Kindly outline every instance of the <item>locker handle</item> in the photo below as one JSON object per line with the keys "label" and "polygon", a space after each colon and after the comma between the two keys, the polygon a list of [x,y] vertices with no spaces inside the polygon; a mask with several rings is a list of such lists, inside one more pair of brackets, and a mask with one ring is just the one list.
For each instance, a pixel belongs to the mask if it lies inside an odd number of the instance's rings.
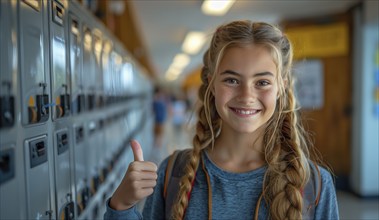
{"label": "locker handle", "polygon": [[53,212],[53,210],[47,210],[45,213],[46,216],[49,216],[49,219],[51,219]]}
{"label": "locker handle", "polygon": [[57,24],[62,26],[63,25],[63,21],[64,9],[59,5],[55,2],[54,1],[53,8],[53,21],[57,23]]}
{"label": "locker handle", "polygon": [[44,142],[40,142],[36,144],[36,150],[38,157],[45,155],[45,147]]}
{"label": "locker handle", "polygon": [[68,87],[67,84],[62,84],[62,86],[65,90],[65,93],[63,94],[67,95],[68,94],[67,89],[68,91]]}

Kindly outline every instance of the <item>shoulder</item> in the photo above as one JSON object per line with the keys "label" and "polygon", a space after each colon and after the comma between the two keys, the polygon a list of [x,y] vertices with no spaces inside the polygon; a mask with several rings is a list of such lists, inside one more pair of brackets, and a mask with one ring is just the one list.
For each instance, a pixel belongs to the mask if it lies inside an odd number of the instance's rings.
{"label": "shoulder", "polygon": [[335,188],[334,187],[334,182],[333,178],[331,174],[328,170],[323,167],[318,165],[318,168],[320,172],[321,181],[323,186],[322,188],[326,187],[327,186]]}
{"label": "shoulder", "polygon": [[318,184],[320,200],[321,204],[323,201],[321,201],[326,199],[324,198],[333,199],[336,197],[336,192],[334,181],[334,179],[330,171],[329,171],[325,168],[319,165],[318,164],[318,169],[320,174],[318,179],[319,184]]}

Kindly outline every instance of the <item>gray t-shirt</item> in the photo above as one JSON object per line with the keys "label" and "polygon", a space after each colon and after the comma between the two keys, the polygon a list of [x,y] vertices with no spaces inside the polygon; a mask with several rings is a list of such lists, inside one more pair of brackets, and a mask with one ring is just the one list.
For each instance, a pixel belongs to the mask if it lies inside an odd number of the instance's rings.
{"label": "gray t-shirt", "polygon": [[[255,170],[244,173],[233,173],[225,171],[218,167],[210,160],[206,154],[203,154],[204,159],[204,163],[209,175],[212,188],[212,219],[253,219],[255,212],[255,207],[262,190],[263,178],[267,167],[262,167]],[[164,180],[168,159],[165,159],[161,164],[158,170],[158,178],[154,193],[147,198],[142,215],[137,211],[136,207],[122,211],[118,211],[114,210],[109,207],[109,199],[107,202],[107,209],[104,215],[104,220],[131,219],[166,219],[165,212],[165,202],[163,196],[163,190]],[[200,165],[196,174],[196,178],[184,219],[208,219],[208,187],[205,174]],[[320,199],[318,206],[316,207],[314,219],[320,220],[329,219],[339,219],[338,207],[334,185],[330,173],[323,168],[320,168],[322,184]],[[268,219],[268,209],[263,199],[259,211],[259,219]]]}

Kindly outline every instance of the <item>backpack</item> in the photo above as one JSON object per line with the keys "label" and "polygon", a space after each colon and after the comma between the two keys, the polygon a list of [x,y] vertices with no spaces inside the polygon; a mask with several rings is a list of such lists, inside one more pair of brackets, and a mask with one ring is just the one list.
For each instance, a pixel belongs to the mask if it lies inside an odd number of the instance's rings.
{"label": "backpack", "polygon": [[[184,171],[186,164],[192,150],[193,149],[187,149],[183,150],[177,150],[169,156],[168,162],[165,173],[164,185],[163,196],[165,200],[165,208],[166,218],[170,217],[172,213],[172,208],[178,194],[179,190],[179,186],[181,177],[185,174]],[[302,192],[304,200],[303,199],[304,204],[303,219],[313,219],[314,217],[315,209],[318,204],[321,192],[321,178],[320,171],[317,165],[313,162],[310,163],[311,173],[310,179]],[[260,209],[256,209],[256,216],[258,211]]]}

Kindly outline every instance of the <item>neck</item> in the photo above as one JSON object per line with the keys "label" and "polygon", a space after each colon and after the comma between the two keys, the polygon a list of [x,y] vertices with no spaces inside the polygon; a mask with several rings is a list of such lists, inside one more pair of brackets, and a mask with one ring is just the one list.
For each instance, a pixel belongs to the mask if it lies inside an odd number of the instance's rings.
{"label": "neck", "polygon": [[223,169],[228,171],[235,172],[244,172],[256,169],[264,165],[265,163],[263,149],[263,136],[264,128],[259,129],[253,133],[248,133],[244,134],[226,131],[228,129],[222,129],[221,134],[216,138],[214,149],[209,151],[209,155],[213,162]]}

